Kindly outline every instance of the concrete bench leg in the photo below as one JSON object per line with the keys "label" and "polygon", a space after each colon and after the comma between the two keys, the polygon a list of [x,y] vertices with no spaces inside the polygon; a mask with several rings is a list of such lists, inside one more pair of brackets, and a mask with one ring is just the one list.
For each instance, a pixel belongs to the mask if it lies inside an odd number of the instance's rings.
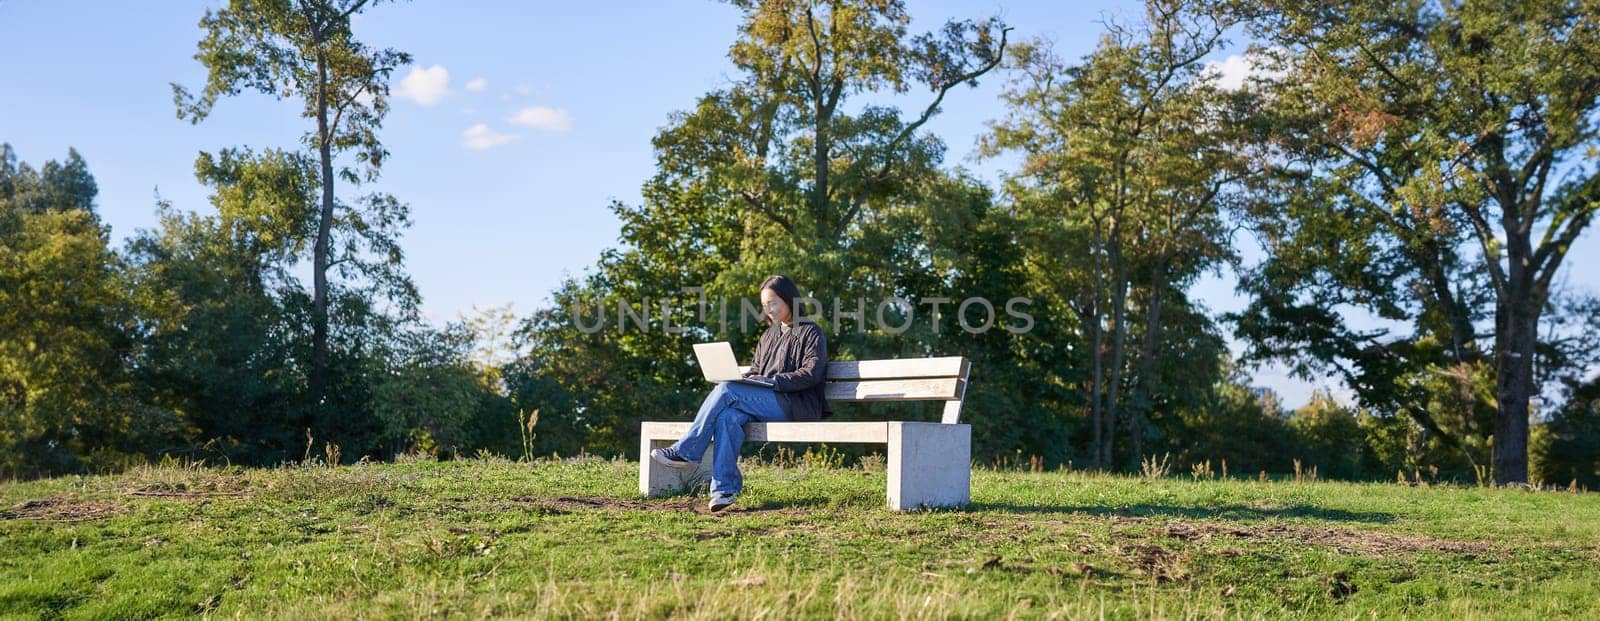
{"label": "concrete bench leg", "polygon": [[970,453],[971,425],[912,422],[889,422],[887,455],[888,501],[890,509],[898,511],[918,508],[953,507],[964,506],[970,501]]}
{"label": "concrete bench leg", "polygon": [[699,482],[710,479],[712,450],[708,449],[699,464],[694,468],[680,470],[659,465],[650,458],[650,449],[670,446],[675,441],[670,439],[651,439],[646,436],[641,436],[639,489],[642,494],[648,497],[656,497],[681,491]]}

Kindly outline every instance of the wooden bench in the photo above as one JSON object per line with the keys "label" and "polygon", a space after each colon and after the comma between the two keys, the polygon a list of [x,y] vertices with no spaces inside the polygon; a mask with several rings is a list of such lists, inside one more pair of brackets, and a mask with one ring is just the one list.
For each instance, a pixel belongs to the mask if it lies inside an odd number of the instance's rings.
{"label": "wooden bench", "polygon": [[[959,421],[970,365],[965,357],[956,357],[854,361],[835,361],[828,363],[825,396],[830,401],[845,402],[938,400],[946,403],[939,423],[897,421],[827,422],[754,422],[744,425],[747,442],[777,442],[875,443],[887,445],[887,498],[891,510],[967,505],[970,494],[970,426]],[[669,445],[686,434],[692,422],[642,422],[640,444],[640,493],[651,497],[675,492],[709,478],[712,450],[707,450],[701,462],[693,469],[671,469],[655,463],[649,455],[651,449]]]}

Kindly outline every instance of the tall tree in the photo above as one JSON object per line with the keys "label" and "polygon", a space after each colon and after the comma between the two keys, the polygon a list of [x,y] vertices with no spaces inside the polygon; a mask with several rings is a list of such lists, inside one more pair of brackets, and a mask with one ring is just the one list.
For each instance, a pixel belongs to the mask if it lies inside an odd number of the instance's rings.
{"label": "tall tree", "polygon": [[[320,202],[314,213],[315,232],[312,250],[312,318],[313,344],[309,386],[312,403],[322,403],[328,383],[330,269],[342,261],[360,262],[352,253],[338,259],[334,232],[341,205],[334,187],[341,180],[355,186],[376,180],[387,153],[376,135],[388,110],[388,80],[395,69],[410,62],[410,55],[391,49],[372,49],[355,39],[350,20],[379,0],[230,0],[224,8],[207,11],[199,24],[205,34],[195,56],[208,70],[208,79],[197,97],[178,84],[172,85],[179,118],[198,123],[206,118],[219,98],[249,89],[277,98],[294,98],[303,101],[302,117],[315,121],[303,140],[315,152],[319,166]],[[391,196],[374,194],[363,198],[375,213],[393,215],[404,210]],[[399,253],[396,245],[368,236],[379,253]],[[353,162],[338,159],[345,152],[354,154]],[[408,290],[409,283],[391,282]],[[383,273],[393,282],[393,271]]]}
{"label": "tall tree", "polygon": [[[1078,263],[1088,282],[1052,278],[1054,286],[1067,288],[1087,330],[1092,463],[1113,467],[1119,420],[1128,417],[1131,455],[1138,460],[1152,394],[1165,300],[1207,267],[1228,256],[1220,225],[1223,189],[1239,177],[1238,159],[1227,150],[1228,119],[1217,113],[1220,93],[1203,75],[1203,59],[1220,46],[1229,21],[1192,1],[1165,0],[1148,2],[1143,28],[1110,27],[1093,53],[1077,64],[1069,64],[1042,44],[1021,45],[1016,52],[1017,79],[1004,96],[1011,110],[985,141],[985,153],[1019,152],[1024,164],[1007,183],[1025,216],[1040,219],[1043,226],[1079,232],[1065,237],[1036,236],[1036,253],[1090,258]],[[1127,374],[1127,344],[1138,323],[1129,317],[1136,299],[1145,307],[1134,400],[1123,395]]]}
{"label": "tall tree", "polygon": [[[654,141],[662,170],[652,184],[681,196],[709,201],[717,215],[704,222],[732,221],[734,231],[749,226],[776,231],[775,243],[789,246],[812,263],[794,271],[832,282],[839,267],[860,262],[842,256],[853,244],[854,231],[936,166],[944,148],[935,137],[919,133],[954,88],[973,84],[1001,62],[1008,30],[997,20],[948,22],[940,31],[911,36],[905,31],[911,19],[900,0],[733,0],[744,16],[729,56],[740,73],[731,87],[704,96],[691,111],[678,115]],[[906,93],[919,88],[927,91],[926,101],[908,117],[893,107],[866,101],[871,94]]]}
{"label": "tall tree", "polygon": [[[1281,262],[1267,268],[1293,287],[1277,296],[1285,307],[1346,303],[1384,315],[1439,322],[1454,361],[1469,365],[1485,350],[1492,351],[1497,411],[1493,434],[1493,478],[1500,484],[1527,482],[1529,403],[1538,389],[1534,368],[1541,320],[1567,253],[1588,227],[1600,202],[1600,176],[1586,159],[1600,141],[1596,123],[1600,107],[1600,41],[1599,4],[1592,0],[1416,2],[1272,2],[1249,11],[1253,34],[1270,45],[1259,51],[1283,76],[1269,99],[1275,114],[1274,157],[1264,162],[1295,181],[1307,200],[1282,202],[1286,236],[1271,240],[1291,257],[1316,234],[1311,219],[1356,228],[1361,234],[1349,240],[1355,252],[1340,252],[1343,266],[1298,268]],[[1406,283],[1426,301],[1420,309],[1410,305],[1396,283]],[[1486,281],[1485,312],[1474,305],[1478,277]],[[1371,253],[1391,260],[1359,266],[1360,253]],[[1340,319],[1318,323],[1335,332],[1351,332]],[[1476,317],[1492,316],[1492,326],[1481,330]]]}
{"label": "tall tree", "polygon": [[[690,367],[683,335],[727,337],[741,347],[754,343],[754,333],[740,330],[740,298],[754,298],[754,287],[769,273],[786,273],[825,304],[836,298],[852,313],[857,298],[874,301],[892,295],[938,297],[969,266],[957,255],[955,242],[993,208],[984,192],[967,179],[940,168],[945,146],[924,128],[950,95],[992,71],[1001,59],[1007,35],[999,21],[950,21],[934,33],[908,34],[909,16],[899,0],[736,0],[743,17],[729,54],[737,70],[730,85],[707,94],[673,117],[653,140],[658,172],[644,183],[640,205],[613,205],[622,225],[622,247],[605,252],[595,273],[556,292],[560,309],[540,309],[526,324],[520,341],[532,352],[512,368],[513,393],[522,408],[541,410],[541,426],[563,420],[586,426],[597,447],[628,447],[640,416],[664,409],[686,411],[703,388]],[[948,324],[942,341],[882,333],[861,335],[859,319],[847,333],[830,324],[830,354],[839,359],[855,356],[954,353],[969,343],[952,343]],[[646,301],[649,331],[618,327],[622,300],[635,311]],[[664,301],[680,310],[670,322],[683,333],[667,333],[659,311]],[[915,93],[910,113],[884,103],[885,98]],[[702,288],[710,304],[702,321],[698,295],[681,293],[684,288]],[[604,328],[591,334],[572,328],[573,320],[591,325],[604,317]],[[729,300],[726,325],[720,321],[719,298]],[[611,376],[649,378],[643,382],[602,381]],[[1002,303],[1014,291],[994,293]],[[953,304],[944,304],[943,315],[948,321]]]}

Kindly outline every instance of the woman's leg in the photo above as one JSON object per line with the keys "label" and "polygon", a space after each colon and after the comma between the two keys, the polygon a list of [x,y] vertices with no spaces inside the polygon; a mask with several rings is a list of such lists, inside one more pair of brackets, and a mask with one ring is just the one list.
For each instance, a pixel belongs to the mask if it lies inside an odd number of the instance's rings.
{"label": "woman's leg", "polygon": [[701,461],[717,427],[716,422],[734,398],[728,387],[733,383],[720,383],[715,385],[711,391],[703,401],[688,432],[673,447],[683,457],[693,462]]}
{"label": "woman's leg", "polygon": [[710,492],[714,494],[738,494],[742,489],[742,474],[738,468],[738,459],[745,436],[743,425],[748,422],[757,421],[767,422],[788,420],[771,389],[741,384],[727,383],[728,391],[734,398],[715,421],[716,434],[713,458]]}

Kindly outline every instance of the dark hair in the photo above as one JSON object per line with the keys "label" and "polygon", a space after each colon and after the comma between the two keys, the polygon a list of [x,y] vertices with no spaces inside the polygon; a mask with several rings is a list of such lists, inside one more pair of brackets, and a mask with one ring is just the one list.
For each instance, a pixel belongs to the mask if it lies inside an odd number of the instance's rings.
{"label": "dark hair", "polygon": [[[798,288],[790,278],[784,275],[774,275],[767,278],[757,290],[772,289],[778,298],[782,299],[789,307],[791,314],[791,320],[798,318],[800,311],[797,305],[799,294]],[[764,322],[771,323],[771,321],[763,311],[762,317]]]}

